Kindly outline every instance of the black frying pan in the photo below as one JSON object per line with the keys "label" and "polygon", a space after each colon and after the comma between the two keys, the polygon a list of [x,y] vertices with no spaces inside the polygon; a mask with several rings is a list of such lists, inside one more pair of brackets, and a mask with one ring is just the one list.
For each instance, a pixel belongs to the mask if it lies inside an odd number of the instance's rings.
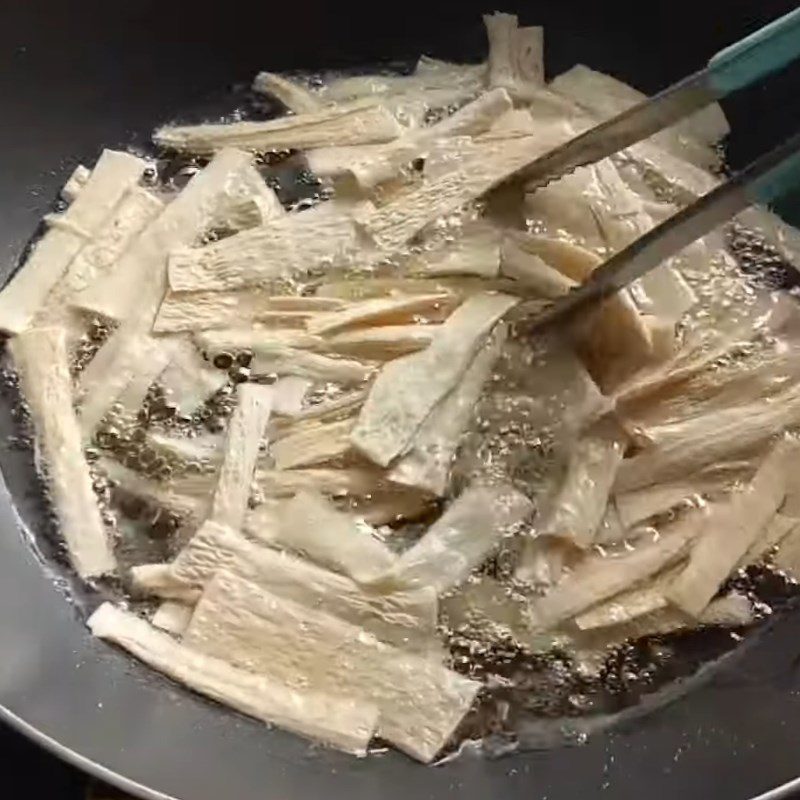
{"label": "black frying pan", "polygon": [[[0,462],[8,489],[0,491],[0,716],[61,757],[142,797],[174,797],[183,800],[301,800],[330,796],[359,800],[406,798],[586,798],[749,798],[779,786],[800,774],[796,743],[800,733],[800,611],[784,613],[647,715],[634,716],[576,746],[528,752],[497,760],[468,756],[436,768],[422,767],[395,753],[359,760],[317,748],[287,733],[272,731],[193,696],[87,635],[82,623],[84,608],[98,602],[74,585],[59,564],[30,454],[6,438],[15,430],[11,389],[3,385],[0,409]],[[494,8],[468,0],[450,4],[397,0],[363,9],[351,2],[270,4],[235,0],[208,4],[145,0],[133,3],[6,1],[0,22],[0,265],[7,276],[71,168],[80,160],[92,163],[101,146],[144,145],[153,126],[174,117],[197,120],[230,111],[230,85],[247,82],[256,71],[366,64],[429,53],[445,58],[478,59],[484,48],[480,14]],[[549,74],[582,61],[652,92],[702,65],[711,53],[797,5],[791,0],[737,0],[628,4],[611,0],[561,0],[500,9],[519,13],[525,23],[546,25]],[[797,129],[800,70],[796,69],[742,95],[727,108],[735,133],[729,150],[734,164],[742,164]]]}

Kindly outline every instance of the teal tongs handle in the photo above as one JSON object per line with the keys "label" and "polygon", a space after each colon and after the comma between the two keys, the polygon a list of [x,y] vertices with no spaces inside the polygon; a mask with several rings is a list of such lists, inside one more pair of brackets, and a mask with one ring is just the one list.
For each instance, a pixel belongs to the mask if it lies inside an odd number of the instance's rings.
{"label": "teal tongs handle", "polygon": [[757,82],[768,75],[781,69],[800,56],[800,7],[794,11],[776,20],[737,43],[730,46],[713,57],[709,63],[708,72],[710,86],[717,97],[721,98],[744,87]]}
{"label": "teal tongs handle", "polygon": [[785,195],[795,192],[800,189],[800,133],[782,147],[783,153],[779,161],[765,170],[751,181],[745,188],[746,193],[754,202],[766,205],[770,205]]}

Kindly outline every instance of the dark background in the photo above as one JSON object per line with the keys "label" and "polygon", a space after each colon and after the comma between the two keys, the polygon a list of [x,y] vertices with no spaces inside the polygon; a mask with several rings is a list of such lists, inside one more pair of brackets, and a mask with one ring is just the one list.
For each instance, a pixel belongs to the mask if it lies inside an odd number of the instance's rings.
{"label": "dark background", "polygon": [[[257,70],[346,66],[414,57],[423,51],[443,58],[476,60],[486,51],[480,14],[495,9],[493,2],[396,0],[363,4],[343,2],[244,2],[237,0],[205,4],[172,2],[54,2],[4,0],[0,14],[0,267],[16,259],[70,168],[80,160],[92,163],[100,147],[143,143],[152,127],[175,116],[215,108],[233,84],[248,82]],[[540,0],[522,5],[498,0],[497,9],[518,12],[524,24],[545,24],[548,73],[551,77],[579,60],[651,92],[702,66],[712,53],[796,5],[792,0],[707,0],[637,3],[590,0],[586,2]],[[746,91],[726,107],[735,133],[728,148],[733,165],[742,164],[797,129],[800,92],[800,70],[792,69],[763,86]],[[81,777],[0,727],[0,749],[6,785],[20,787],[28,796],[69,800],[82,796]],[[709,776],[698,796],[718,797],[714,776]]]}

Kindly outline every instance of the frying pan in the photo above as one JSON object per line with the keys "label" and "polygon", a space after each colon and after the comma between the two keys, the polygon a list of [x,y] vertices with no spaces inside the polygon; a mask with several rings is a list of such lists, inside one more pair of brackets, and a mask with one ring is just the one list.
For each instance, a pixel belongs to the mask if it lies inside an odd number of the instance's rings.
{"label": "frying pan", "polygon": [[[524,752],[496,760],[469,755],[435,768],[423,767],[395,753],[358,760],[316,747],[283,731],[270,730],[192,695],[86,634],[82,619],[99,598],[87,594],[63,568],[30,454],[14,442],[13,387],[0,382],[0,464],[6,481],[0,492],[0,714],[17,729],[74,764],[143,798],[270,800],[341,797],[353,800],[407,798],[587,798],[748,798],[773,790],[769,797],[787,796],[800,769],[796,748],[800,733],[800,610],[779,615],[659,708],[592,735],[584,744]],[[231,86],[246,83],[256,71],[372,64],[429,53],[448,59],[478,59],[485,50],[479,15],[493,8],[468,0],[450,4],[404,0],[363,7],[347,1],[280,4],[234,0],[204,6],[171,0],[124,3],[30,1],[4,4],[0,29],[0,266],[7,277],[68,173],[79,160],[93,162],[101,146],[143,146],[153,126],[173,118],[202,120],[231,110]],[[710,54],[796,5],[792,0],[733,0],[725,4],[677,1],[645,4],[567,0],[517,7],[509,0],[500,10],[517,12],[525,23],[546,25],[550,75],[581,61],[653,92],[701,65]],[[729,150],[733,164],[742,164],[796,129],[799,76],[796,69],[738,97],[727,109],[735,132]]]}

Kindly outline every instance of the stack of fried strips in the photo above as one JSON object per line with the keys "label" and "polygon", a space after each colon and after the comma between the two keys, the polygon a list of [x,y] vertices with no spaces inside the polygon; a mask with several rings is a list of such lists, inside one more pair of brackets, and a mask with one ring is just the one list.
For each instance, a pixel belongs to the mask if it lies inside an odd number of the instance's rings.
{"label": "stack of fried strips", "polygon": [[[561,456],[545,491],[487,469],[454,483],[451,466],[487,392],[515,392],[491,380],[515,333],[514,321],[580,283],[609,256],[715,185],[716,145],[728,128],[716,105],[635,147],[539,189],[522,187],[513,176],[535,158],[643,98],[636,90],[581,65],[545,84],[541,31],[500,12],[486,17],[488,62],[459,66],[423,56],[410,76],[353,76],[316,87],[266,72],[254,84],[294,113],[265,121],[164,127],[154,134],[158,146],[210,159],[179,193],[144,186],[145,159],[105,150],[91,170],[79,166],[63,190],[67,210],[47,217],[47,230],[0,295],[0,318],[28,406],[62,534],[75,570],[86,580],[121,572],[137,595],[161,601],[152,619],[106,603],[88,621],[92,631],[195,690],[245,713],[352,753],[365,754],[374,735],[426,763],[445,747],[482,687],[449,667],[440,625],[453,629],[483,619],[530,648],[559,639],[584,652],[633,637],[702,625],[745,626],[753,617],[747,597],[720,591],[732,573],[777,548],[776,562],[789,572],[800,568],[800,445],[787,433],[800,422],[799,317],[793,303],[747,287],[729,304],[719,304],[712,287],[740,285],[734,263],[715,233],[609,300],[572,331],[548,334],[537,386],[516,404],[544,429],[562,420]],[[152,386],[160,386],[184,414],[193,414],[228,380],[218,368],[247,352],[251,380],[235,384],[235,407],[223,436],[150,429],[145,436],[177,465],[171,480],[161,481],[118,462],[96,437],[111,413],[135,420]],[[115,487],[180,518],[171,561],[121,566],[94,487],[100,473]],[[254,166],[254,154],[283,149],[297,150],[334,197],[304,210],[285,209]],[[104,320],[112,332],[76,378],[73,354],[92,318]],[[797,235],[759,208],[747,213],[784,254]],[[494,579],[476,572],[501,544],[515,552],[514,574]],[[414,541],[392,541],[417,518],[427,520]],[[210,467],[197,474],[179,465],[198,459]]]}

